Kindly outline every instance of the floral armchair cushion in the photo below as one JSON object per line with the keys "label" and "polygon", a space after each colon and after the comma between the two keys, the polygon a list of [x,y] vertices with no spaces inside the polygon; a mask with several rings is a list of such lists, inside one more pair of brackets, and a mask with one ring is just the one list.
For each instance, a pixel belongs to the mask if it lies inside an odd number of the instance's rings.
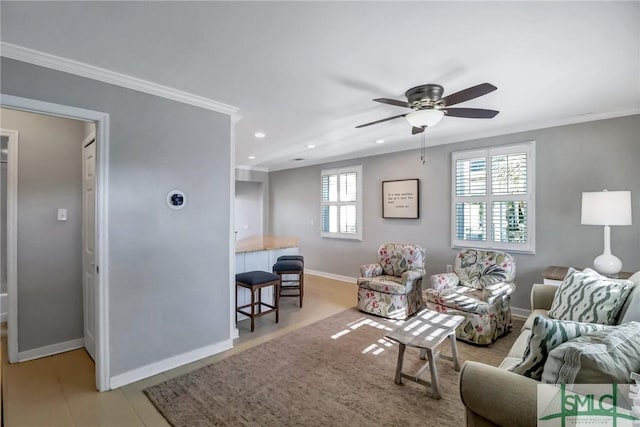
{"label": "floral armchair cushion", "polygon": [[467,249],[459,252],[456,257],[454,263],[454,272],[458,277],[461,285],[477,289],[483,289],[489,285],[502,282],[510,283],[514,281],[516,270],[515,260],[507,253],[495,251],[488,251],[473,249]]}
{"label": "floral armchair cushion", "polygon": [[385,275],[401,277],[407,270],[418,270],[423,276],[425,273],[424,269],[425,265],[425,252],[423,248],[414,244],[402,244],[388,243],[380,246],[378,250],[378,262]]}

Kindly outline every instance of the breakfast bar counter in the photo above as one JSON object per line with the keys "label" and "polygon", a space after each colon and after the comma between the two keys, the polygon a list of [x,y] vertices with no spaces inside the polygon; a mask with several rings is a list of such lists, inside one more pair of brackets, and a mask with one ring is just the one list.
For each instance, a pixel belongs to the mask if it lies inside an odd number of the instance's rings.
{"label": "breakfast bar counter", "polygon": [[268,250],[275,250],[291,248],[297,248],[299,244],[299,239],[296,237],[281,236],[261,235],[255,235],[237,241],[235,250],[236,254]]}

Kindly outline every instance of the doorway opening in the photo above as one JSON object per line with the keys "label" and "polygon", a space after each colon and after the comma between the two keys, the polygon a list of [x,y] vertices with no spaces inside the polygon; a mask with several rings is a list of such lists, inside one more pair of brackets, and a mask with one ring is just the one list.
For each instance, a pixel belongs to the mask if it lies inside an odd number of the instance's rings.
{"label": "doorway opening", "polygon": [[[106,193],[108,129],[108,114],[22,98],[2,95],[3,128],[15,128],[14,122],[24,129],[13,129],[13,136],[7,136],[7,208],[6,259],[8,304],[7,321],[9,362],[21,362],[83,347],[95,361],[96,388],[101,391],[109,390],[109,370],[107,304],[107,274]],[[57,121],[61,124],[58,132],[39,128]],[[0,162],[0,181],[3,176]],[[0,260],[0,279],[3,274]],[[12,133],[3,129],[3,135]]]}

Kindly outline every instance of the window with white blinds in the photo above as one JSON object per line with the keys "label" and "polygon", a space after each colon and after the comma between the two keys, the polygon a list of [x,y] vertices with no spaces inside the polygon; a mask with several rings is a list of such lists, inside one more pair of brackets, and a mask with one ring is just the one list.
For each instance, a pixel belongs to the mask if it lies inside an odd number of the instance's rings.
{"label": "window with white blinds", "polygon": [[321,236],[326,237],[341,238],[362,240],[362,166],[353,166],[353,167],[325,170],[321,170]]}
{"label": "window with white blinds", "polygon": [[535,142],[529,142],[516,145],[453,153],[452,158],[452,247],[467,247],[488,248],[535,253],[535,195],[534,190],[535,174]]}

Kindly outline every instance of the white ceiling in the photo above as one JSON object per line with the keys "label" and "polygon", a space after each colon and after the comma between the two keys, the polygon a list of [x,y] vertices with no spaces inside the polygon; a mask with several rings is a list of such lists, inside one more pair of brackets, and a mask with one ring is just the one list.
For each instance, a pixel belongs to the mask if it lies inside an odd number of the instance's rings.
{"label": "white ceiling", "polygon": [[[159,83],[239,107],[242,119],[237,125],[236,165],[276,170],[335,160],[420,147],[420,136],[411,136],[409,123],[401,119],[357,130],[356,125],[405,112],[402,108],[371,102],[374,97],[402,98],[407,88],[426,83],[443,84],[446,95],[483,82],[493,83],[499,90],[458,106],[501,110],[496,119],[482,120],[447,117],[426,132],[428,146],[493,135],[640,112],[640,2],[265,2],[5,2],[1,2],[1,40]],[[267,138],[254,138],[255,131],[265,131]],[[373,143],[382,137],[384,144]]]}

